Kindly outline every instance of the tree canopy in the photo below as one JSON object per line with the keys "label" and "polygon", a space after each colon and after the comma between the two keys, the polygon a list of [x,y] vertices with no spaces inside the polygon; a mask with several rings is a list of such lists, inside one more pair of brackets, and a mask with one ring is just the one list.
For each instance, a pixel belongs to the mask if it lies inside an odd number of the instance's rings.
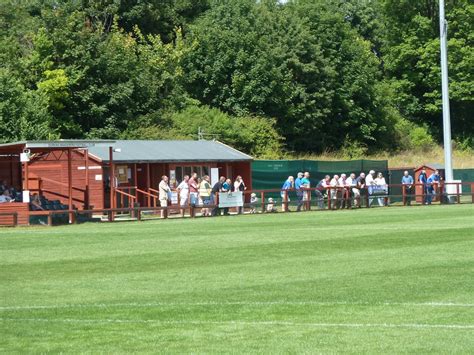
{"label": "tree canopy", "polygon": [[[0,0],[0,116],[1,140],[71,138],[178,138],[195,138],[199,129],[256,156],[277,157],[284,152],[317,152],[340,149],[393,150],[419,148],[441,140],[442,124],[437,1],[387,0],[299,0],[290,1],[264,0],[226,0],[74,1],[32,0],[27,2]],[[473,42],[474,6],[469,0],[447,0],[447,17],[449,24],[449,64],[453,138],[474,146],[474,82],[473,78],[474,60]]]}

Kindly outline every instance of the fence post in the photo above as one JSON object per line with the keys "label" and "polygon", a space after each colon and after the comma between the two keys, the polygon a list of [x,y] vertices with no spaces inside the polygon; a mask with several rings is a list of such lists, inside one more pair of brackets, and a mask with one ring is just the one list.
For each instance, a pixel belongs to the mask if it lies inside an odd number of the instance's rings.
{"label": "fence post", "polygon": [[328,192],[327,197],[328,195],[328,210],[331,210],[332,208],[332,191],[330,186],[327,190]]}
{"label": "fence post", "polygon": [[15,212],[13,214],[13,225],[16,226],[18,225],[18,214],[19,213]]}
{"label": "fence post", "polygon": [[[261,203],[262,213],[266,212],[265,211],[265,195],[263,191],[261,193]],[[474,197],[473,198],[474,200]]]}
{"label": "fence post", "polygon": [[369,208],[370,208],[369,201],[369,191],[367,187],[366,190],[365,197],[366,203],[366,207]]}
{"label": "fence post", "polygon": [[285,209],[284,212],[288,212],[289,211],[288,204],[288,190],[284,190],[284,205]]}
{"label": "fence post", "polygon": [[461,203],[460,188],[460,184],[458,183],[456,183],[457,197],[457,201],[459,205]]}
{"label": "fence post", "polygon": [[[52,221],[52,215],[50,212],[47,216],[48,226],[52,226],[53,222]],[[71,220],[72,222],[72,217]]]}

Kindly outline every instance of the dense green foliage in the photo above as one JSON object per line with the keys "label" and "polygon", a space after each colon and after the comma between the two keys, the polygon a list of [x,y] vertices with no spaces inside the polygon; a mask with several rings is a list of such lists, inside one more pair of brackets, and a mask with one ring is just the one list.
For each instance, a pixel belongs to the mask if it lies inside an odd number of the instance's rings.
{"label": "dense green foliage", "polygon": [[[306,0],[282,1],[228,0],[72,1],[32,0],[27,2],[0,0],[0,118],[1,140],[68,138],[196,138],[199,129],[256,156],[279,156],[283,151],[308,152],[341,149],[352,151],[414,149],[430,146],[441,138],[441,106],[437,1],[381,0]],[[467,0],[448,0],[450,80],[453,135],[463,145],[474,144],[472,114],[474,110],[474,63],[473,38],[474,6]]]}
{"label": "dense green foliage", "polygon": [[349,211],[235,216],[229,217],[84,225],[47,228],[0,229],[0,352],[5,353],[243,353],[348,353],[361,354],[440,353],[471,353],[474,346],[474,284],[472,280],[472,266],[474,262],[473,205],[369,209]]}

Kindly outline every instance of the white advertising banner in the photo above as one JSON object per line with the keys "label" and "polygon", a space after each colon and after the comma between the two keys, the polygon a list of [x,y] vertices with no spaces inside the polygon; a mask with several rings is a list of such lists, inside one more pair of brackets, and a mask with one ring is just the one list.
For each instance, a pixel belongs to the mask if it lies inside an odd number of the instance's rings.
{"label": "white advertising banner", "polygon": [[243,193],[239,191],[240,192],[234,192],[230,193],[224,192],[219,193],[219,208],[236,207],[242,207],[243,205]]}

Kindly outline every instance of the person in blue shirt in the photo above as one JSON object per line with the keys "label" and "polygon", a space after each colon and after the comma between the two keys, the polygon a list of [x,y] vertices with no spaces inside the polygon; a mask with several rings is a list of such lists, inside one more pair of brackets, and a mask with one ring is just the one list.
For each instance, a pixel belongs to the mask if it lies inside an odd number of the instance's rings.
{"label": "person in blue shirt", "polygon": [[282,204],[282,211],[287,213],[288,209],[288,204],[290,201],[289,194],[289,190],[293,189],[294,185],[294,178],[293,176],[289,176],[287,180],[284,183],[281,190]]}
{"label": "person in blue shirt", "polygon": [[422,183],[422,195],[423,193],[422,199],[422,203],[425,205],[428,192],[427,181],[427,177],[426,170],[423,169],[418,178],[418,181],[421,185]]}
{"label": "person in blue shirt", "polygon": [[428,205],[432,203],[433,196],[436,195],[437,187],[440,181],[440,177],[439,172],[438,170],[434,170],[436,171],[432,174],[430,176],[427,180],[426,185],[427,183],[427,193],[426,204]]}
{"label": "person in blue shirt", "polygon": [[412,176],[410,175],[408,171],[404,171],[404,175],[402,178],[401,183],[405,186],[403,186],[405,194],[404,203],[404,205],[406,205],[410,206],[411,204],[412,195],[412,191],[414,180]]}
{"label": "person in blue shirt", "polygon": [[302,172],[298,172],[297,177],[295,180],[294,185],[296,191],[297,199],[297,211],[300,212],[303,204],[303,191],[301,188],[303,176],[303,174]]}

